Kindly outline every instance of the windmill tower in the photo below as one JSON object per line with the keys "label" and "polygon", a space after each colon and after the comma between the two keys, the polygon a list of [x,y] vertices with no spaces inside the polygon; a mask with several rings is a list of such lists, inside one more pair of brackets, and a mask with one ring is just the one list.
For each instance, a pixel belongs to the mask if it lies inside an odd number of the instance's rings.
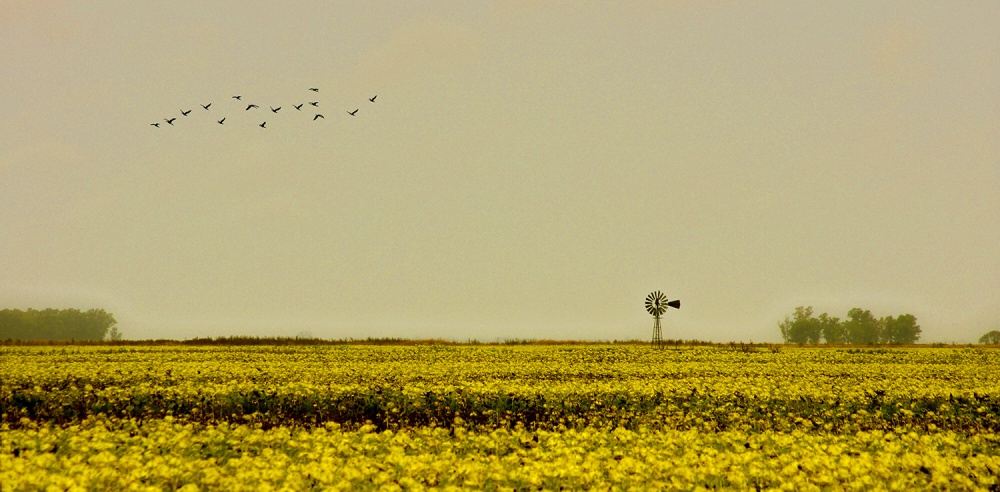
{"label": "windmill tower", "polygon": [[662,348],[663,344],[662,339],[660,316],[665,313],[667,307],[680,308],[680,300],[668,301],[665,295],[659,291],[654,291],[647,296],[645,303],[647,311],[654,316],[654,328],[653,332],[652,345],[657,348]]}

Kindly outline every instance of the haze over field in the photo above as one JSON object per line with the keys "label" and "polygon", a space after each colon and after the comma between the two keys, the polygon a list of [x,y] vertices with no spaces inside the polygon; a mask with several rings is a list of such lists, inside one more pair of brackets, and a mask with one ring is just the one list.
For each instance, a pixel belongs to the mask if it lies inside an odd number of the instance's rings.
{"label": "haze over field", "polygon": [[[699,3],[459,2],[89,2],[4,0],[0,13],[0,308],[98,307],[114,313],[127,338],[310,334],[323,337],[387,337],[610,339],[649,338],[653,326],[642,300],[655,289],[684,304],[664,317],[664,338],[780,341],[777,322],[801,304],[842,317],[852,307],[870,308],[876,316],[914,313],[923,329],[922,341],[971,342],[1000,323],[1000,2]],[[298,118],[292,105],[317,100],[324,119]],[[230,97],[238,94],[261,105],[259,122]]]}

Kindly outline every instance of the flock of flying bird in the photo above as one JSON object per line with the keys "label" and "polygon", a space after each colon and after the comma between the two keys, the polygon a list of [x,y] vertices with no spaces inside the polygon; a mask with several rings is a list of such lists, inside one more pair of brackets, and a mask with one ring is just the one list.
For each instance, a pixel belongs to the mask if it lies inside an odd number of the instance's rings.
{"label": "flock of flying bird", "polygon": [[[249,111],[261,108],[256,104],[251,103],[246,106],[245,111]],[[168,125],[173,126],[177,116],[163,119]],[[306,102],[291,105],[297,110],[301,112]],[[324,115],[319,113],[315,113],[311,120],[325,119]],[[310,107],[319,108],[319,101],[307,101]],[[277,114],[282,108],[282,106],[275,107],[269,106],[272,113]],[[207,104],[198,104],[205,110],[210,112],[211,102]],[[358,113],[360,108],[345,112],[353,117]],[[179,111],[186,118],[193,110],[189,109]],[[220,125],[224,125],[226,120],[226,116],[216,121]],[[258,126],[262,128],[266,129],[267,120],[263,120]],[[231,98],[242,102],[242,95],[235,95]],[[376,102],[377,94],[367,99],[372,103]],[[160,122],[154,122],[149,125],[159,128],[161,124]],[[318,94],[319,88],[314,87],[307,89]]]}

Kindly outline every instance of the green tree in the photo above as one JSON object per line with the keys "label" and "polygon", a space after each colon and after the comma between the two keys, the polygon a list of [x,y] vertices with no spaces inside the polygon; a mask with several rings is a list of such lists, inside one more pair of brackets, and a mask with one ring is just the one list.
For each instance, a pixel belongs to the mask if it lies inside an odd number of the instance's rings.
{"label": "green tree", "polygon": [[979,340],[979,343],[988,344],[1000,344],[1000,331],[996,330],[993,330],[983,335]]}
{"label": "green tree", "polygon": [[818,319],[813,316],[813,310],[812,306],[806,307],[800,306],[795,309],[792,318],[786,317],[784,321],[779,324],[779,328],[786,343],[818,343],[821,335],[822,328]]}
{"label": "green tree", "polygon": [[904,314],[896,317],[888,316],[881,320],[882,326],[882,341],[891,344],[910,344],[914,343],[919,339],[921,332],[921,327],[917,325],[915,316],[911,314]]}
{"label": "green tree", "polygon": [[24,311],[6,309],[0,312],[0,339],[39,340],[104,340],[108,330],[117,324],[113,315],[101,309],[93,309],[83,312],[77,309],[56,310],[51,308],[42,310],[28,309]]}
{"label": "green tree", "polygon": [[117,322],[112,314],[107,312],[102,309],[92,309],[82,313],[82,326],[80,331],[86,334],[86,339],[99,340],[105,339],[110,329],[116,326]]}
{"label": "green tree", "polygon": [[31,332],[23,312],[19,310],[5,309],[0,311],[0,339],[15,339],[19,340],[28,339]]}
{"label": "green tree", "polygon": [[863,310],[859,308],[853,308],[847,313],[848,320],[844,322],[845,342],[856,344],[876,344],[882,342],[881,325],[879,320],[875,318],[869,310]]}
{"label": "green tree", "polygon": [[113,341],[118,341],[122,340],[123,336],[122,332],[119,329],[117,325],[112,325],[109,330],[107,336],[108,340]]}
{"label": "green tree", "polygon": [[843,324],[838,317],[830,317],[826,312],[819,315],[818,319],[821,329],[821,333],[823,338],[826,343],[843,343],[845,340],[845,329]]}

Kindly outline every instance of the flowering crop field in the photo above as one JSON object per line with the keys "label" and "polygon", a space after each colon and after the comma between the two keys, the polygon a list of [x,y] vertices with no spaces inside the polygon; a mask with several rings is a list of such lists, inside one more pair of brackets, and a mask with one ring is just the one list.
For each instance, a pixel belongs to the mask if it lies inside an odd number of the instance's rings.
{"label": "flowering crop field", "polygon": [[488,489],[492,490],[587,489],[915,489],[1000,490],[1000,350],[949,348],[866,349],[796,348],[750,353],[710,347],[658,350],[636,345],[412,346],[344,346],[90,346],[0,347],[0,483],[3,490],[223,490]]}

